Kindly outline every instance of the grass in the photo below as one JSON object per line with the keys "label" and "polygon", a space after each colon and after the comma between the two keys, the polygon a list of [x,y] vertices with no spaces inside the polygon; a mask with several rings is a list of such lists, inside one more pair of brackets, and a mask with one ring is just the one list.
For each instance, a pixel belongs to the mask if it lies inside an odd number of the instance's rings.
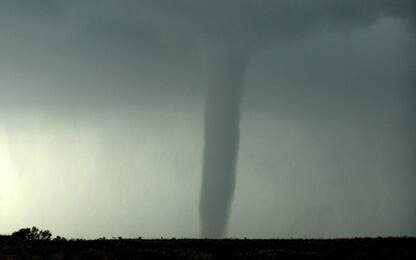
{"label": "grass", "polygon": [[25,240],[10,236],[0,236],[0,259],[295,259],[416,259],[416,238],[403,237],[399,238],[366,238],[344,239],[264,239],[260,240],[242,239],[209,240],[203,239],[108,239],[86,240]]}

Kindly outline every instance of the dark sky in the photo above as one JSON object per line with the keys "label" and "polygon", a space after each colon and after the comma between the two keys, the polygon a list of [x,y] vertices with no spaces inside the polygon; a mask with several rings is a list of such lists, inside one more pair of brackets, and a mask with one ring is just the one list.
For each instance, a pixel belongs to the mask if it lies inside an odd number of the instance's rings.
{"label": "dark sky", "polygon": [[208,48],[220,42],[251,56],[244,79],[239,159],[237,165],[237,182],[229,227],[229,237],[317,237],[399,235],[416,235],[416,180],[415,105],[416,45],[415,24],[416,2],[412,0],[290,0],[167,1],[157,0],[128,1],[0,0],[0,233],[8,233],[22,227],[35,225],[69,237],[130,236],[157,237],[198,237],[198,207],[203,147],[204,73],[203,60]]}

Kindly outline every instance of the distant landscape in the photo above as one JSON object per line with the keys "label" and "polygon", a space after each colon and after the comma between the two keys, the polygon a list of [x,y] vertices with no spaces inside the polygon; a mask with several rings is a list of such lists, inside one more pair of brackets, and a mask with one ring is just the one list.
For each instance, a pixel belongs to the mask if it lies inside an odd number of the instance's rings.
{"label": "distant landscape", "polygon": [[108,239],[102,238],[93,240],[73,239],[68,240],[59,236],[53,238],[49,231],[44,231],[33,228],[20,230],[10,235],[0,236],[0,259],[140,259],[255,259],[395,259],[416,259],[416,238],[410,237],[335,239],[177,239],[173,238],[167,239],[143,239],[139,237],[126,239],[121,237]]}

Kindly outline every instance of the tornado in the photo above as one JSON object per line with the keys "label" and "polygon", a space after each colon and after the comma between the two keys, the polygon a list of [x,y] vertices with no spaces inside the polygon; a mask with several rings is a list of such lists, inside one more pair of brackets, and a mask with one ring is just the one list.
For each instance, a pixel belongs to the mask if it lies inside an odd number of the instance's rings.
{"label": "tornado", "polygon": [[235,187],[236,175],[236,167],[238,154],[240,129],[239,131],[241,101],[244,76],[247,65],[247,54],[237,50],[231,46],[223,45],[211,48],[206,52],[205,67],[205,75],[206,93],[204,127],[204,142],[202,176],[202,183],[200,197],[200,234],[201,238],[221,238],[225,236]]}

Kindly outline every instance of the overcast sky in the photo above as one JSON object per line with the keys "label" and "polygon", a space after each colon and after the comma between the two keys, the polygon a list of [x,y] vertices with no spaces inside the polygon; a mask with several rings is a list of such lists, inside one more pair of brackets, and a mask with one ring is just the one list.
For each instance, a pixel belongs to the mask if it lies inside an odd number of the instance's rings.
{"label": "overcast sky", "polygon": [[309,1],[303,0],[153,1],[79,0],[0,0],[0,233],[10,233],[22,227],[35,225],[62,236],[93,238],[102,236],[145,237],[199,237],[198,207],[202,165],[205,76],[203,61],[208,49],[219,42],[250,55],[243,86],[240,147],[237,165],[237,180],[230,220],[228,236],[265,238],[276,237],[327,237],[416,235],[416,141],[416,98],[415,83],[416,67],[415,0],[323,0]]}

